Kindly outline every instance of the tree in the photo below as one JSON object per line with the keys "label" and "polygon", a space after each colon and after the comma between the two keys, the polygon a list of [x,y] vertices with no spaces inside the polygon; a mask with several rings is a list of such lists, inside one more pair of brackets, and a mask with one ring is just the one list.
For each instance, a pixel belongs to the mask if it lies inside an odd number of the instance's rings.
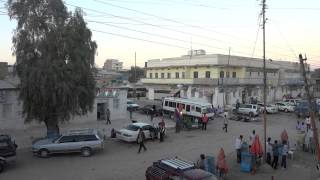
{"label": "tree", "polygon": [[[129,71],[129,74],[128,81],[132,83],[139,81],[140,79],[144,77],[144,69],[140,67],[137,66],[136,69],[133,65]],[[135,74],[136,72],[136,76]]]}
{"label": "tree", "polygon": [[48,135],[59,133],[59,122],[67,121],[72,117],[76,115],[83,115],[92,110],[95,96],[95,83],[93,75],[94,69],[94,57],[97,46],[95,42],[91,40],[92,33],[87,27],[80,9],[76,9],[74,13],[68,12],[62,0],[8,0],[7,7],[10,18],[17,20],[17,26],[14,32],[13,41],[13,53],[16,57],[16,71],[21,80],[19,97],[22,102],[25,122],[29,122],[34,120],[45,123]]}

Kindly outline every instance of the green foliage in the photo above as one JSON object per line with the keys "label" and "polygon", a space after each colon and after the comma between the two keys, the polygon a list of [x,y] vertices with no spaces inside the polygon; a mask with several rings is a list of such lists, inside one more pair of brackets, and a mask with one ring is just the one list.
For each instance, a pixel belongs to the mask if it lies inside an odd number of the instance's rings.
{"label": "green foliage", "polygon": [[95,96],[95,83],[93,75],[94,71],[94,57],[97,46],[95,42],[91,40],[92,33],[87,27],[80,9],[76,9],[74,13],[68,12],[66,7],[61,0],[8,0],[7,6],[10,18],[17,20],[17,26],[14,32],[13,42],[14,46],[13,48],[16,59],[16,67],[17,73],[21,80],[20,89],[20,98],[23,104],[23,113],[26,122],[33,120],[44,121],[46,125],[57,126],[59,121],[64,121],[68,120],[75,115],[82,115],[92,110]]}

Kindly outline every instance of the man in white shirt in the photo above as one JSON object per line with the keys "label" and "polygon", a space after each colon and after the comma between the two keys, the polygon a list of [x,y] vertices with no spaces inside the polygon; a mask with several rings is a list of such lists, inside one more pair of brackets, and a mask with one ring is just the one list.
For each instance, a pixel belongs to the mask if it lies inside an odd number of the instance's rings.
{"label": "man in white shirt", "polygon": [[307,116],[305,120],[305,124],[307,125],[307,129],[308,131],[311,127],[311,121],[310,116]]}
{"label": "man in white shirt", "polygon": [[241,163],[241,148],[243,141],[243,136],[241,135],[237,138],[236,139],[235,147],[237,154],[237,162],[240,163]]}
{"label": "man in white shirt", "polygon": [[266,161],[270,166],[271,164],[272,150],[271,138],[269,137],[267,140],[266,145],[267,157]]}

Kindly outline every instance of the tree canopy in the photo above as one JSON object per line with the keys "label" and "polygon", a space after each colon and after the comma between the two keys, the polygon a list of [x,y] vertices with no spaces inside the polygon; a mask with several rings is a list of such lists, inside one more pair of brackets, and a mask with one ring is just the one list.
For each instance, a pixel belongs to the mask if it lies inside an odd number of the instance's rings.
{"label": "tree canopy", "polygon": [[53,130],[58,131],[58,122],[69,120],[73,115],[82,115],[92,110],[95,96],[94,65],[95,54],[97,46],[95,42],[91,40],[92,32],[88,29],[83,17],[82,9],[76,9],[74,13],[68,12],[62,0],[8,0],[7,5],[9,16],[17,21],[17,26],[14,32],[13,39],[13,53],[16,57],[16,71],[21,80],[19,96],[23,104],[23,114],[26,122],[37,120],[46,124],[48,131]]}

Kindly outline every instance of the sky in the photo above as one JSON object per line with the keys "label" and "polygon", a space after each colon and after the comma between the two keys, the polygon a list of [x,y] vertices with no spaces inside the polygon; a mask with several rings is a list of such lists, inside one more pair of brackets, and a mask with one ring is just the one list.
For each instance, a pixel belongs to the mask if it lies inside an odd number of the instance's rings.
{"label": "sky", "polygon": [[[143,66],[147,60],[183,56],[191,49],[204,49],[209,54],[217,53],[228,54],[230,48],[230,54],[249,57],[262,57],[262,35],[261,0],[133,0],[64,0],[69,11],[74,11],[75,7],[83,8],[85,21],[93,34],[92,39],[96,41],[98,46],[95,62],[98,67],[102,67],[105,59],[118,59],[124,62],[124,67],[128,68],[133,65],[135,52],[138,66]],[[303,1],[299,0],[266,0],[267,7],[266,12],[266,59],[283,60],[297,62],[299,53],[306,54],[312,68],[320,68],[320,35],[320,23],[317,23],[320,18],[320,0]],[[15,58],[12,54],[12,38],[16,23],[6,15],[5,0],[0,0],[0,32],[1,36],[0,51],[0,61],[6,61],[10,64],[15,63]]]}

